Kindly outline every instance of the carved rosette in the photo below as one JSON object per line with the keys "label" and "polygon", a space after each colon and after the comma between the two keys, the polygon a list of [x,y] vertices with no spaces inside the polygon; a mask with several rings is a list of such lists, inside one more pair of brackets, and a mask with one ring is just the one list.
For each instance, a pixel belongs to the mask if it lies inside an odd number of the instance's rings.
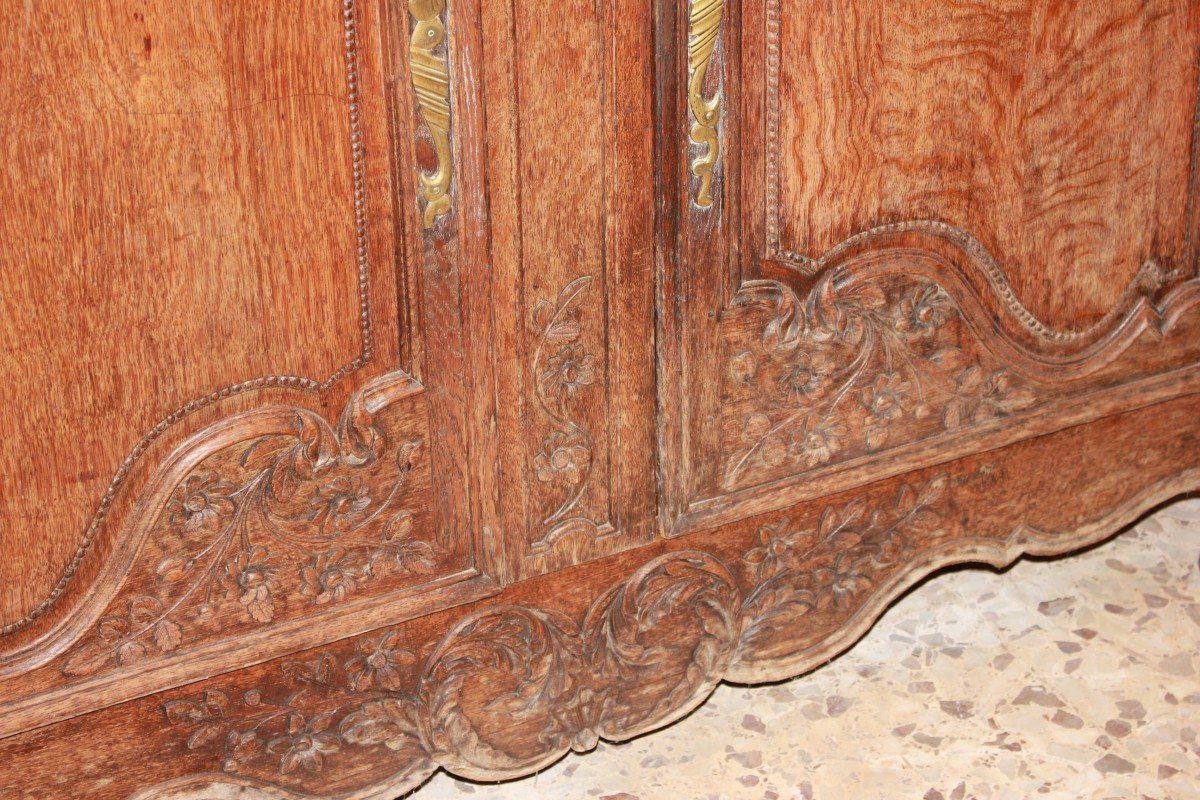
{"label": "carved rosette", "polygon": [[705,93],[710,67],[721,29],[725,0],[692,0],[689,10],[688,45],[689,77],[688,84],[688,105],[691,116],[690,139],[699,151],[691,163],[691,172],[698,180],[694,203],[703,209],[713,205],[713,173],[720,156],[720,140],[718,127],[721,115],[722,96],[719,90],[710,96]]}
{"label": "carved rosette", "polygon": [[1036,386],[993,356],[980,342],[945,289],[928,277],[899,273],[861,278],[835,269],[819,278],[803,300],[782,284],[772,281],[749,281],[735,299],[733,316],[725,327],[727,359],[723,376],[726,426],[722,488],[734,490],[836,464],[942,434],[969,429],[1032,407],[1037,401]]}
{"label": "carved rosette", "polygon": [[428,132],[435,153],[436,165],[432,171],[419,175],[424,206],[422,221],[425,228],[430,228],[440,216],[450,213],[452,206],[450,193],[453,170],[453,156],[451,138],[451,110],[449,66],[447,48],[447,32],[442,16],[446,8],[446,0],[408,0],[408,9],[413,21],[409,54],[409,66],[418,110]]}

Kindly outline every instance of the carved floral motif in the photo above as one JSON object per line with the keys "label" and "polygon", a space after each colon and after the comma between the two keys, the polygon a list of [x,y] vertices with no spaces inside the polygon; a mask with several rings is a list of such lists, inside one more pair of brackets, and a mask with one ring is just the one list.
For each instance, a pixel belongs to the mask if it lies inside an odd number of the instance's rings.
{"label": "carved floral motif", "polygon": [[722,480],[726,490],[752,485],[766,475],[791,474],[883,450],[888,447],[979,424],[1031,406],[1036,397],[1025,381],[995,362],[977,342],[950,296],[936,283],[922,277],[895,275],[876,280],[852,281],[836,270],[819,279],[803,302],[781,283],[751,281],[734,303],[742,308],[767,309],[770,315],[764,323],[728,326],[729,359],[725,373],[727,406],[739,431],[740,442],[729,446]]}
{"label": "carved floral motif", "polygon": [[113,603],[67,660],[62,671],[69,675],[90,674],[110,665],[128,665],[151,654],[171,652],[183,644],[190,628],[226,624],[236,620],[261,625],[274,621],[282,606],[302,602],[315,605],[341,602],[384,574],[429,574],[439,557],[431,544],[413,537],[413,513],[401,503],[423,448],[420,440],[408,440],[393,448],[361,403],[351,403],[336,431],[316,413],[296,409],[291,434],[268,435],[211,454],[183,479],[152,523],[149,538],[163,555],[146,577],[131,581],[139,593]]}
{"label": "carved floral motif", "polygon": [[568,283],[553,301],[541,299],[534,307],[531,323],[537,335],[533,359],[534,393],[549,427],[532,459],[533,472],[539,482],[551,493],[553,505],[539,521],[548,529],[534,546],[534,550],[545,549],[568,529],[582,528],[595,534],[599,526],[579,513],[579,507],[588,489],[596,454],[594,436],[578,416],[580,404],[590,402],[589,391],[601,385],[603,366],[581,340],[583,336],[582,303],[593,281],[592,276],[583,276]]}
{"label": "carved floral motif", "polygon": [[488,780],[539,769],[569,750],[589,751],[600,738],[619,742],[672,722],[697,706],[733,668],[790,655],[823,638],[862,608],[911,551],[947,533],[938,505],[948,480],[943,474],[918,487],[902,486],[892,501],[870,512],[860,500],[824,512],[815,528],[793,527],[784,522],[761,529],[756,542],[732,570],[711,554],[693,550],[669,553],[654,559],[594,600],[581,621],[553,609],[507,605],[488,607],[471,614],[454,627],[418,666],[417,655],[402,646],[398,631],[377,633],[308,661],[281,663],[284,679],[274,692],[252,688],[237,698],[218,690],[170,701],[163,708],[168,723],[183,728],[185,748],[212,753],[223,769],[281,783],[319,773],[338,758],[371,757],[371,749],[386,748],[402,766],[401,776],[418,781],[439,765],[467,779]]}
{"label": "carved floral motif", "polygon": [[753,567],[752,589],[743,604],[742,655],[746,661],[786,654],[818,642],[835,625],[861,607],[882,576],[902,565],[922,543],[928,543],[942,526],[942,518],[936,507],[948,481],[941,475],[919,487],[902,486],[892,504],[869,512],[859,499],[841,508],[827,507],[815,528],[794,528],[785,521],[758,529],[758,545],[747,552],[743,560]]}

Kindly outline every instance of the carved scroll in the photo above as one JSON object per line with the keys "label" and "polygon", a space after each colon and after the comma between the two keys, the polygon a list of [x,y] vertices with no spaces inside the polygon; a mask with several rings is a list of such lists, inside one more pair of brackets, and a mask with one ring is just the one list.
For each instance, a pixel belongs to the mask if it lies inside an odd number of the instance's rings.
{"label": "carved scroll", "polygon": [[1034,385],[991,355],[974,336],[953,299],[941,285],[926,278],[900,274],[854,283],[836,270],[821,278],[803,300],[782,284],[769,281],[749,282],[735,301],[740,308],[761,308],[769,313],[752,326],[732,326],[728,332],[730,353],[723,380],[738,440],[727,442],[723,486],[732,490],[763,479],[764,475],[793,474],[879,452],[901,443],[970,428],[1033,406],[1038,400]]}
{"label": "carved scroll", "polygon": [[362,596],[418,585],[450,569],[451,555],[430,535],[425,519],[430,478],[420,418],[409,398],[416,397],[417,384],[399,372],[377,380],[350,398],[336,427],[305,407],[276,407],[249,412],[205,429],[182,453],[189,465],[180,472],[168,469],[161,488],[148,497],[145,517],[136,524],[145,537],[121,586],[85,634],[69,648],[59,670],[67,677],[91,676],[112,668],[153,661],[179,650],[260,629]]}
{"label": "carved scroll", "polygon": [[[738,645],[740,597],[733,577],[719,559],[699,551],[682,551],[656,558],[594,602],[581,625],[560,611],[501,605],[471,614],[452,629],[422,666],[396,629],[362,639],[354,649],[281,664],[284,675],[267,686],[234,691],[213,688],[166,702],[161,709],[168,724],[183,731],[183,748],[218,754],[220,770],[283,784],[307,781],[344,761],[386,748],[404,762],[403,781],[419,782],[440,763],[456,774],[478,780],[498,779],[547,766],[568,750],[587,752],[602,738],[620,742],[675,721],[703,701],[730,667]],[[473,701],[481,692],[490,699],[483,704]]]}
{"label": "carved scroll", "polygon": [[424,203],[423,222],[424,228],[430,228],[440,216],[448,214],[452,207],[450,194],[453,166],[453,159],[450,134],[451,126],[450,91],[448,59],[443,46],[447,38],[446,29],[440,17],[446,6],[445,0],[408,0],[409,12],[416,22],[412,32],[409,55],[413,87],[419,110],[433,144],[437,161],[436,167],[432,172],[420,174]]}
{"label": "carved scroll", "polygon": [[690,8],[688,49],[689,67],[688,103],[693,119],[690,134],[691,141],[703,150],[691,163],[691,173],[700,179],[694,202],[705,209],[712,205],[713,172],[719,158],[720,148],[718,125],[721,114],[722,95],[719,90],[710,97],[705,97],[705,86],[709,68],[719,35],[724,9],[724,0],[693,0]]}
{"label": "carved scroll", "polygon": [[315,786],[344,788],[345,775],[384,759],[395,771],[387,783],[393,795],[417,785],[439,767],[472,780],[500,780],[535,772],[570,751],[587,752],[600,740],[623,741],[671,723],[701,704],[721,679],[752,683],[779,680],[827,660],[863,634],[888,604],[937,567],[967,561],[1006,565],[1025,553],[1056,554],[1094,543],[1156,503],[1196,485],[1200,472],[1191,470],[1147,484],[1094,521],[1057,533],[1006,520],[982,534],[964,509],[971,491],[955,496],[955,479],[943,472],[873,497],[833,503],[805,521],[780,520],[764,525],[721,557],[697,548],[663,554],[596,596],[584,614],[565,613],[553,603],[487,606],[459,621],[423,659],[404,629],[390,629],[338,643],[300,661],[283,661],[248,684],[210,683],[203,691],[183,690],[159,707],[160,728],[183,750],[204,756],[214,768],[253,784],[312,792]]}
{"label": "carved scroll", "polygon": [[535,306],[531,322],[538,333],[533,359],[536,399],[550,427],[533,458],[534,472],[540,484],[556,495],[555,505],[538,522],[548,530],[533,546],[535,552],[544,550],[570,531],[582,530],[593,536],[599,532],[600,525],[579,512],[579,507],[589,487],[596,454],[596,443],[592,433],[578,417],[579,404],[589,402],[588,393],[603,384],[603,366],[581,340],[583,333],[583,301],[594,280],[591,276],[582,276],[568,283],[553,301],[543,299]]}

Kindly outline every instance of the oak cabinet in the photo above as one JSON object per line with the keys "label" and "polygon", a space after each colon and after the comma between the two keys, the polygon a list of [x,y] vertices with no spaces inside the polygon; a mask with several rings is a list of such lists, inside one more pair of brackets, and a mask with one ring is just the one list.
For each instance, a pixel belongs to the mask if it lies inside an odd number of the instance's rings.
{"label": "oak cabinet", "polygon": [[769,681],[797,674],[846,649],[904,588],[944,565],[1064,553],[1099,540],[1167,498],[1200,488],[1200,279],[1198,187],[1200,7],[1188,0],[795,3],[791,0],[351,0],[173,3],[43,0],[1,9],[3,198],[0,214],[0,425],[0,795],[42,798],[67,781],[85,798],[207,797],[239,787],[273,796],[394,796],[440,767],[477,780],[526,775],[564,754],[665,726],[699,704],[720,680]]}

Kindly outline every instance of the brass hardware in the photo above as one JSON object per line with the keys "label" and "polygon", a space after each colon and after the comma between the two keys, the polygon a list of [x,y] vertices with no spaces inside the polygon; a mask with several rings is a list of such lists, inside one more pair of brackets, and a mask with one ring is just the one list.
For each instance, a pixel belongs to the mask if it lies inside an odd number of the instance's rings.
{"label": "brass hardware", "polygon": [[447,39],[446,29],[440,17],[446,6],[446,0],[409,0],[408,9],[416,24],[412,32],[409,52],[411,76],[420,114],[428,129],[437,155],[437,166],[433,172],[420,174],[424,202],[423,226],[430,229],[438,217],[451,212],[452,202],[449,192],[452,178],[453,160],[450,133],[450,89],[448,59],[446,55],[434,53]]}
{"label": "brass hardware", "polygon": [[694,202],[704,208],[712,205],[712,174],[721,152],[717,127],[721,113],[722,96],[719,90],[710,98],[704,97],[704,86],[720,29],[725,0],[693,0],[690,7],[688,52],[689,58],[689,105],[693,119],[690,134],[691,141],[706,149],[691,162],[691,173],[701,180]]}

